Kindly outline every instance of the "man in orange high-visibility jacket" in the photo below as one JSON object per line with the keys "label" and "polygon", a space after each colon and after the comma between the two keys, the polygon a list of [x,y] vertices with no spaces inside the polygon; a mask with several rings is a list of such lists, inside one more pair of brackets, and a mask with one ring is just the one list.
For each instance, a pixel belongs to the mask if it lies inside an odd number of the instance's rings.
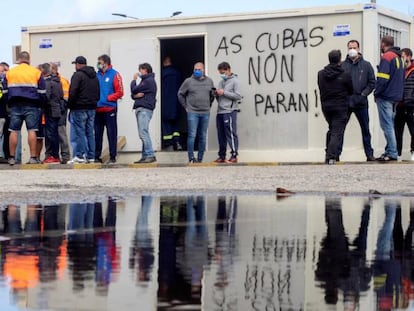
{"label": "man in orange high-visibility jacket", "polygon": [[28,52],[24,51],[18,55],[18,63],[19,65],[9,70],[6,75],[6,85],[5,90],[8,96],[8,104],[11,110],[10,115],[10,123],[9,127],[10,135],[9,141],[10,153],[9,164],[13,166],[16,162],[15,157],[15,153],[18,140],[18,134],[21,130],[23,121],[25,121],[28,134],[28,141],[30,152],[30,159],[28,163],[33,164],[40,163],[36,155],[36,132],[38,130],[41,106],[45,103],[46,97],[45,82],[41,74],[40,70],[30,65],[30,56]]}

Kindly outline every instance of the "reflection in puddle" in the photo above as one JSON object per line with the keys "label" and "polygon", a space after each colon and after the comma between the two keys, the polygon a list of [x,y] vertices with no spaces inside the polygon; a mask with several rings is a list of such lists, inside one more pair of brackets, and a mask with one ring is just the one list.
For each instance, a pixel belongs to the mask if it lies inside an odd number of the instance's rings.
{"label": "reflection in puddle", "polygon": [[282,199],[271,196],[206,196],[170,197],[144,196],[122,200],[109,199],[105,202],[52,205],[9,205],[1,208],[0,227],[0,296],[3,310],[136,310],[138,302],[140,310],[374,310],[409,309],[414,299],[414,271],[412,245],[412,236],[414,228],[414,198],[320,197],[294,196]]}

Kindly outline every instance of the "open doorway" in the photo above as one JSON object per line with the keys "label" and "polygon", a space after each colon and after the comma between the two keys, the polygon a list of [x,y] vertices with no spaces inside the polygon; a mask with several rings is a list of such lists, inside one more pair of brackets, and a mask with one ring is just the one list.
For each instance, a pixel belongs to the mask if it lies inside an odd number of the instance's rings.
{"label": "open doorway", "polygon": [[[197,62],[204,62],[205,58],[204,51],[205,47],[204,36],[195,36],[193,37],[185,37],[160,39],[161,75],[161,140],[162,142],[161,147],[163,151],[176,151],[187,150],[187,118],[185,110],[179,104],[176,98],[177,91],[182,82],[188,77],[192,75],[194,64]],[[164,67],[163,63],[166,57],[170,58],[171,62],[170,66]],[[199,145],[196,142],[195,146]]]}

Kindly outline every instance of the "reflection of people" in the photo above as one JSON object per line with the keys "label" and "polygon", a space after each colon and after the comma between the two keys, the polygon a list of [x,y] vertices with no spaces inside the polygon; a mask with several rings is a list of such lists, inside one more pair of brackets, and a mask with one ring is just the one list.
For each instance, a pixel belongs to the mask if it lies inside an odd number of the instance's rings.
{"label": "reflection of people", "polygon": [[181,107],[178,100],[177,93],[182,82],[181,72],[173,65],[169,56],[166,56],[163,61],[161,93],[162,103],[161,107],[162,125],[162,137],[163,141],[162,144],[164,149],[172,146],[174,150],[178,151],[183,149],[180,142],[181,135],[179,129],[179,123]]}
{"label": "reflection of people", "polygon": [[69,205],[69,214],[67,246],[68,257],[71,263],[69,266],[72,271],[71,273],[73,281],[73,291],[80,291],[84,289],[86,280],[92,277],[96,264],[96,252],[93,234],[93,225],[95,205],[94,203],[75,203]]}
{"label": "reflection of people", "polygon": [[[132,98],[134,101],[133,110],[134,108],[137,122],[139,138],[141,139],[142,145],[142,158],[134,163],[148,163],[157,162],[153,148],[149,131],[149,124],[152,118],[156,103],[157,86],[154,78],[155,76],[151,65],[147,63],[143,63],[138,66],[139,72],[134,74],[133,79],[130,85]],[[136,81],[139,76],[141,79],[140,83],[137,85]]]}
{"label": "reflection of people", "polygon": [[334,164],[339,158],[340,145],[342,144],[345,129],[348,119],[348,96],[352,94],[353,90],[351,76],[343,70],[340,64],[341,58],[341,54],[340,50],[332,50],[328,55],[329,61],[328,65],[318,72],[318,85],[320,93],[322,106],[322,111],[328,124],[328,131],[326,135],[325,164]]}
{"label": "reflection of people", "polygon": [[102,213],[102,202],[95,203],[93,226],[95,228],[105,228],[105,230],[99,230],[95,233],[96,257],[96,289],[100,295],[107,295],[109,285],[113,280],[114,276],[118,269],[119,256],[117,250],[115,234],[116,220],[116,201],[111,198],[108,198],[108,203],[105,220]]}
{"label": "reflection of people", "polygon": [[[203,63],[197,62],[194,66],[193,74],[183,82],[178,92],[178,98],[181,104],[185,109],[187,113],[188,133],[187,142],[188,158],[190,163],[202,162],[206,146],[207,132],[210,114],[211,103],[214,99],[213,92],[214,84],[212,80],[205,75],[205,68]],[[199,138],[197,160],[194,156],[194,146],[197,134]]]}
{"label": "reflection of people", "polygon": [[364,149],[367,161],[373,161],[376,159],[373,155],[374,151],[371,145],[371,136],[369,128],[368,96],[373,90],[375,86],[375,76],[373,67],[369,62],[365,60],[360,52],[359,42],[356,40],[350,40],[347,45],[348,50],[348,54],[345,61],[342,64],[342,68],[346,71],[350,72],[353,84],[353,93],[349,100],[350,108],[350,113],[354,113],[360,125]]}
{"label": "reflection of people", "polygon": [[[150,281],[154,262],[154,243],[152,234],[148,226],[148,219],[152,204],[153,198],[150,196],[142,196],[141,201],[141,209],[138,215],[136,223],[135,235],[134,238],[130,256],[130,268],[134,268],[136,263],[138,264],[137,271],[137,279],[138,285]],[[169,258],[170,261],[173,258]]]}
{"label": "reflection of people", "polygon": [[236,224],[235,220],[237,215],[237,197],[230,197],[227,205],[226,197],[218,197],[218,204],[215,229],[216,229],[216,239],[214,259],[217,262],[218,268],[216,279],[214,285],[216,291],[220,291],[228,285],[227,279],[229,274],[233,273],[233,258],[235,251],[235,240]]}
{"label": "reflection of people", "polygon": [[377,298],[377,310],[389,310],[400,307],[407,307],[407,302],[403,298],[401,258],[402,242],[403,237],[401,225],[401,207],[395,199],[389,199],[384,201],[385,217],[384,222],[378,234],[377,243],[375,254],[375,261],[373,266],[375,290]]}
{"label": "reflection of people", "polygon": [[201,291],[203,272],[204,266],[209,262],[208,239],[208,233],[206,219],[205,198],[201,196],[195,197],[191,196],[187,198],[186,215],[186,224],[183,249],[177,255],[177,267],[181,272],[185,282],[191,287],[191,298],[199,302],[201,297]]}
{"label": "reflection of people", "polygon": [[352,244],[352,249],[344,229],[342,217],[342,208],[340,198],[325,198],[325,220],[327,224],[327,232],[326,236],[322,241],[317,266],[315,273],[315,278],[322,283],[321,285],[325,290],[325,300],[327,304],[336,304],[338,300],[338,289],[342,290],[344,299],[344,308],[347,310],[356,310],[359,302],[360,293],[368,290],[371,277],[371,273],[366,260],[367,233],[368,229],[370,210],[370,205],[365,203],[361,216],[361,220],[358,234]]}
{"label": "reflection of people", "polygon": [[[223,62],[218,65],[218,70],[222,79],[219,83],[215,93],[218,103],[218,107],[216,119],[217,133],[218,136],[219,150],[218,154],[219,158],[214,161],[220,163],[228,162],[229,163],[237,163],[238,147],[239,144],[237,132],[237,124],[238,102],[242,97],[240,93],[240,84],[237,75],[233,74],[231,70],[230,64],[226,62]],[[226,162],[226,151],[227,145],[229,145],[231,154],[230,158]]]}

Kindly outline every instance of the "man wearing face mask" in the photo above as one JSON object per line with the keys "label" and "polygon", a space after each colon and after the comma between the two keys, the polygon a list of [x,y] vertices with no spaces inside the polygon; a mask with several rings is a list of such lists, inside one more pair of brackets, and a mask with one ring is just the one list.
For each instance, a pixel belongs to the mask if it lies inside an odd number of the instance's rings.
{"label": "man wearing face mask", "polygon": [[117,149],[117,101],[123,97],[123,86],[121,74],[112,68],[110,57],[105,54],[98,57],[98,70],[97,75],[100,86],[100,98],[97,104],[95,119],[95,140],[96,144],[95,151],[95,162],[102,162],[101,158],[104,128],[106,127],[110,157],[108,164],[116,163]]}
{"label": "man wearing face mask", "polygon": [[402,62],[400,49],[394,46],[394,40],[392,36],[384,36],[381,40],[381,50],[382,54],[377,74],[377,79],[374,94],[375,100],[377,104],[380,125],[383,131],[386,142],[385,151],[377,160],[383,162],[396,161],[398,157],[394,127],[395,108],[396,104],[402,100],[403,96],[404,74],[404,66]]}
{"label": "man wearing face mask", "polygon": [[408,48],[401,49],[402,54],[402,58],[404,62],[405,66],[405,78],[403,96],[403,100],[397,105],[395,119],[395,131],[397,146],[398,155],[401,156],[402,151],[403,135],[405,125],[406,123],[410,133],[411,139],[410,150],[411,148],[411,161],[414,161],[414,63],[412,60],[412,50]]}
{"label": "man wearing face mask", "polygon": [[[219,151],[218,153],[219,157],[214,161],[217,163],[237,163],[238,149],[237,120],[238,106],[238,102],[242,97],[240,93],[240,84],[237,76],[231,72],[230,64],[226,62],[223,62],[218,65],[218,70],[222,79],[218,84],[218,88],[215,93],[218,103],[218,109],[216,119],[217,132],[219,145]],[[229,160],[226,160],[226,151],[227,143],[230,147],[231,153]]]}
{"label": "man wearing face mask", "polygon": [[[203,63],[197,62],[194,66],[193,74],[183,82],[178,92],[178,98],[181,104],[187,111],[188,134],[187,141],[187,146],[189,162],[192,163],[202,162],[206,146],[206,141],[211,105],[214,99],[214,84],[211,78],[207,77],[205,74],[205,68]],[[194,144],[197,133],[199,138],[198,151],[197,160],[194,156]]]}
{"label": "man wearing face mask", "polygon": [[[374,153],[371,144],[371,136],[369,126],[368,101],[367,96],[374,90],[375,84],[375,76],[373,67],[368,61],[364,60],[362,55],[360,52],[360,46],[358,40],[350,40],[347,45],[348,50],[348,54],[345,61],[342,64],[343,69],[351,75],[353,86],[353,93],[349,99],[350,111],[349,109],[350,114],[354,113],[360,125],[364,150],[367,161],[375,161]],[[340,154],[342,150],[342,144],[340,145],[341,149],[339,153]]]}

